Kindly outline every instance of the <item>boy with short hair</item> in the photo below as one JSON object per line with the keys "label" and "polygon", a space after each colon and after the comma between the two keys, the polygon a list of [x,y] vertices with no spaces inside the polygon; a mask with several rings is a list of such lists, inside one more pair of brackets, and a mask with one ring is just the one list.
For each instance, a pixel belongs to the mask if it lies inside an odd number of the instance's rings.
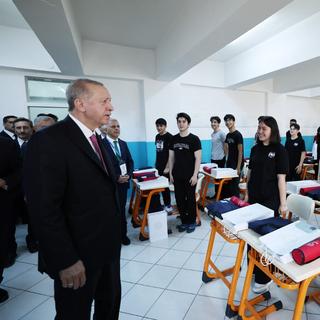
{"label": "boy with short hair", "polygon": [[[167,125],[166,120],[162,118],[158,118],[155,123],[158,133],[155,138],[156,152],[156,162],[155,166],[159,173],[159,174],[169,178],[169,162],[168,164],[169,156],[169,147],[172,136],[169,132],[166,131]],[[170,215],[173,210],[171,204],[171,199],[170,192],[169,188],[166,188],[162,195],[165,207],[166,212]]]}
{"label": "boy with short hair", "polygon": [[225,155],[224,144],[226,137],[226,135],[220,128],[221,119],[217,116],[213,116],[210,118],[211,126],[213,130],[213,131],[211,135],[212,142],[211,161],[212,163],[216,163],[217,164],[219,168],[224,168],[225,164]]}
{"label": "boy with short hair", "polygon": [[[243,138],[241,133],[236,129],[235,124],[235,119],[234,115],[230,114],[226,114],[224,118],[225,124],[229,131],[230,132],[226,135],[225,146],[227,160],[226,161],[226,167],[231,168],[237,170],[238,175],[240,176],[241,171],[243,164]],[[239,181],[239,178],[234,178],[230,184],[230,191],[232,195],[239,196],[239,189],[238,185]]]}
{"label": "boy with short hair", "polygon": [[306,154],[305,142],[301,136],[299,137],[300,124],[294,123],[290,127],[290,138],[286,139],[285,147],[288,153],[289,161],[289,173],[287,177],[287,181],[296,181],[301,179],[300,176],[302,169],[303,164]]}

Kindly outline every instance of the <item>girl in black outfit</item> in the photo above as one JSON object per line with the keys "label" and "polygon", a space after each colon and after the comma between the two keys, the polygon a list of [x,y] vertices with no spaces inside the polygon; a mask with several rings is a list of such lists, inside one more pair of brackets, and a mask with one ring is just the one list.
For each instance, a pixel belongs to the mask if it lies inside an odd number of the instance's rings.
{"label": "girl in black outfit", "polygon": [[[289,166],[287,152],[280,142],[280,136],[278,126],[276,120],[272,117],[266,116],[259,119],[258,132],[258,139],[257,143],[251,150],[248,174],[248,191],[245,200],[252,204],[259,203],[273,210],[276,216],[283,212],[287,212],[286,197],[286,174],[288,174]],[[264,291],[269,287],[267,285],[270,280],[263,272],[256,268],[255,271],[255,284],[253,288],[253,292],[260,293]]]}

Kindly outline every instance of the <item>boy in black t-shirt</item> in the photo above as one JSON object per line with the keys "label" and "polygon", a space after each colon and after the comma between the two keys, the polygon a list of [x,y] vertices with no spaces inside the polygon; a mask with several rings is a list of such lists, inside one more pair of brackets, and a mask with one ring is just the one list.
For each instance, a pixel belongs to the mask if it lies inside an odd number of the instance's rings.
{"label": "boy in black t-shirt", "polygon": [[[169,178],[169,162],[168,164],[169,156],[169,149],[170,143],[172,136],[169,132],[166,131],[167,123],[165,119],[159,118],[155,122],[158,133],[155,138],[156,154],[156,162],[155,166],[159,173],[159,174]],[[163,202],[164,200],[165,209],[170,216],[173,210],[171,205],[171,201],[170,192],[169,188],[166,188],[164,192],[162,192]]]}
{"label": "boy in black t-shirt", "polygon": [[299,133],[300,127],[297,123],[293,123],[290,127],[290,138],[286,139],[285,147],[288,153],[289,161],[289,173],[287,176],[287,181],[296,181],[301,179],[300,176],[302,169],[303,164],[306,154],[305,142],[302,137],[298,135]]}
{"label": "boy in black t-shirt", "polygon": [[[297,120],[295,119],[290,119],[289,126],[289,128],[291,128],[292,124],[297,124]],[[291,138],[290,129],[289,129],[286,133],[286,141]],[[298,133],[298,137],[302,137],[300,131]]]}
{"label": "boy in black t-shirt", "polygon": [[174,183],[176,202],[180,215],[182,224],[177,227],[180,232],[186,231],[188,233],[194,232],[196,225],[196,205],[195,192],[201,159],[201,143],[199,138],[188,131],[191,120],[190,116],[185,113],[178,113],[176,118],[179,131],[179,134],[173,136],[171,141],[169,153],[170,180]]}
{"label": "boy in black t-shirt", "polygon": [[[243,166],[243,139],[242,135],[235,127],[235,117],[231,114],[227,114],[224,118],[225,124],[229,131],[229,132],[226,136],[225,145],[227,161],[226,162],[226,167],[231,168],[237,170],[238,175],[240,176],[241,170]],[[234,178],[230,184],[230,191],[231,195],[239,196],[239,188],[238,186],[239,182],[239,178]]]}

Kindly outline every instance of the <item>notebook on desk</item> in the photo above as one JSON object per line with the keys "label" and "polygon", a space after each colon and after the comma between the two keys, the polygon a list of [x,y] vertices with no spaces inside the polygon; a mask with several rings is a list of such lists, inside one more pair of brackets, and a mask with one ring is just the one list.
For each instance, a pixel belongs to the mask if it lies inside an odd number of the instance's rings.
{"label": "notebook on desk", "polygon": [[290,224],[277,230],[265,235],[260,237],[259,240],[272,255],[280,261],[284,263],[288,263],[293,261],[291,254],[292,250],[301,246],[319,237],[320,237],[320,229],[315,226],[311,225],[304,221],[300,220]]}
{"label": "notebook on desk", "polygon": [[231,227],[232,231],[237,232],[243,230],[248,229],[248,223],[254,221],[269,218],[274,216],[274,211],[260,204],[257,203],[244,207],[222,214],[223,220]]}

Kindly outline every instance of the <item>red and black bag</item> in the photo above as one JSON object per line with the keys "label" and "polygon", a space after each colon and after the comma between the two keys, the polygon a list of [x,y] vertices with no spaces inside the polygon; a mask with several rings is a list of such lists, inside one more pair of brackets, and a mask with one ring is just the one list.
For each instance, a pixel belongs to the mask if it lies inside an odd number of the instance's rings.
{"label": "red and black bag", "polygon": [[298,248],[294,249],[291,253],[294,260],[297,264],[302,265],[313,261],[320,257],[320,238],[318,238],[314,240],[309,242]]}

